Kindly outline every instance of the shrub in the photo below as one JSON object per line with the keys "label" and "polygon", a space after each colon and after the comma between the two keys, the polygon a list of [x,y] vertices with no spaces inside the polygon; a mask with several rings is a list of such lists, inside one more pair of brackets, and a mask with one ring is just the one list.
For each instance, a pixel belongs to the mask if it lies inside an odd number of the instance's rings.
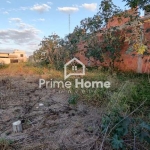
{"label": "shrub", "polygon": [[13,150],[13,149],[11,145],[13,142],[11,140],[7,140],[2,138],[0,138],[0,150]]}
{"label": "shrub", "polygon": [[[102,126],[101,124],[102,133],[106,133],[107,131],[107,139],[110,143],[113,149],[129,149],[133,148],[138,147],[142,149],[145,145],[145,148],[150,146],[150,126],[148,122],[144,122],[143,120],[129,116],[123,116],[120,112],[114,111],[113,110],[108,114],[104,115],[102,119]],[[140,146],[142,145],[143,147]],[[137,145],[139,146],[136,146]]]}

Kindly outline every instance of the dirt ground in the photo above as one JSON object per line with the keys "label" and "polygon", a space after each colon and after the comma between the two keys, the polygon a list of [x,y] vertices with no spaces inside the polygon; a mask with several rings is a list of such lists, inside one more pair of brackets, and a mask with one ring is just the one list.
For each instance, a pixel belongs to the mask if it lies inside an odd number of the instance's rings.
{"label": "dirt ground", "polygon": [[[97,142],[99,137],[100,119],[101,119],[102,111],[99,109],[81,101],[79,101],[76,105],[72,105],[68,103],[69,94],[66,92],[60,93],[57,89],[53,90],[44,88],[40,89],[38,88],[39,76],[27,76],[19,75],[15,77],[5,76],[0,76],[0,139],[6,139],[12,141],[12,145],[9,149],[24,150],[80,150],[78,149],[85,150],[99,149],[100,143]],[[14,133],[12,130],[12,123],[17,120],[21,120],[23,127],[23,133]]]}

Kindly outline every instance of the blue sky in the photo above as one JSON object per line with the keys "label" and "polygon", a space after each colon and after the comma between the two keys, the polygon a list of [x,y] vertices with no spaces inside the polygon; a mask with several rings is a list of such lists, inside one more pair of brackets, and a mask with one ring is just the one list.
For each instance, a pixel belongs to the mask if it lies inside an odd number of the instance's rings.
{"label": "blue sky", "polygon": [[[70,14],[71,22],[70,27],[71,27],[70,31],[72,32],[75,26],[80,24],[81,20],[87,17],[92,17],[98,10],[99,5],[101,0],[80,0],[75,1],[71,0],[50,0],[52,1],[44,0],[6,0],[1,0],[0,9],[0,52],[7,52],[11,51],[15,49],[25,50],[29,56],[32,52],[39,48],[38,45],[44,36],[47,36],[55,32],[57,34],[61,37],[63,37],[69,33],[69,12]],[[123,2],[118,0],[114,0],[114,3],[124,9],[125,7]]]}

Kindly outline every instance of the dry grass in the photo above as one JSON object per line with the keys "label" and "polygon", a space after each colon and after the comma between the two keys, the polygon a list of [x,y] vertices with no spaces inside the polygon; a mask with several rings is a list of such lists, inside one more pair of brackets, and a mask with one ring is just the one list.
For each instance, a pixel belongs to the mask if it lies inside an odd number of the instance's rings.
{"label": "dry grass", "polygon": [[29,75],[33,76],[31,75],[39,76],[43,78],[61,78],[63,77],[63,73],[62,72],[51,69],[50,69],[43,67],[38,67],[31,65],[27,65],[27,63],[21,63],[17,64],[10,64],[8,67],[0,69],[0,76],[8,76],[6,75],[13,76],[20,75],[24,76]]}
{"label": "dry grass", "polygon": [[[21,106],[21,111],[17,114],[24,117],[22,118],[26,120],[24,124],[24,137],[28,137],[19,140],[15,139],[16,142],[12,144],[16,149],[25,150],[59,149],[70,150],[78,149],[87,150],[95,149],[96,150],[101,148],[106,147],[104,149],[108,150],[112,149],[111,145],[107,141],[111,139],[111,138],[107,132],[106,138],[101,132],[101,125],[102,117],[104,113],[111,113],[113,109],[128,117],[133,111],[129,113],[131,106],[133,110],[137,110],[142,99],[143,101],[141,94],[149,99],[149,93],[147,84],[140,89],[140,93],[137,91],[139,84],[144,82],[147,83],[147,77],[143,76],[138,76],[133,74],[133,76],[125,74],[115,74],[111,75],[107,72],[103,72],[99,70],[86,70],[86,75],[82,77],[80,76],[72,76],[71,79],[72,80],[76,78],[82,78],[88,81],[94,81],[98,80],[103,81],[111,81],[111,88],[107,90],[100,89],[94,90],[94,93],[88,93],[82,94],[81,92],[81,97],[78,98],[83,101],[78,101],[78,103],[73,106],[67,102],[69,97],[68,93],[63,93],[48,91],[44,87],[42,90],[35,87],[37,84],[36,79],[35,82],[30,82],[31,79],[32,81],[38,77],[46,79],[54,79],[63,80],[63,71],[58,71],[44,67],[35,66],[24,63],[19,64],[11,64],[6,68],[0,69],[0,78],[3,77],[8,76],[13,86],[15,85],[21,89],[23,84],[28,91],[27,91],[30,96],[28,101],[25,97],[23,101],[17,98],[6,100],[6,104],[2,105],[5,107],[5,113],[13,114],[15,119],[16,111],[11,109],[13,103],[13,108],[17,107],[17,105]],[[137,117],[145,120],[148,122],[147,108],[150,108],[145,106],[139,110],[139,117],[137,111]],[[6,141],[0,142],[0,150],[11,150],[11,145]],[[38,110],[36,107],[40,101],[45,104],[43,108]],[[12,120],[6,122],[7,124],[11,124]],[[15,78],[16,75],[22,75],[16,79]],[[140,110],[144,114],[140,117]],[[130,143],[126,142],[128,148]],[[129,139],[132,138],[129,133]],[[31,124],[27,124],[28,120]],[[149,146],[145,146],[144,150]],[[19,79],[20,84],[17,83]],[[4,86],[7,86],[6,82]],[[80,91],[83,89],[77,89]],[[109,133],[112,129],[109,129]],[[10,137],[12,135],[7,135]],[[12,76],[12,79],[9,77]],[[137,145],[139,144],[137,141]]]}
{"label": "dry grass", "polygon": [[[6,75],[11,76],[21,75],[24,76],[29,75],[33,76],[31,75],[39,76],[45,79],[47,78],[58,79],[63,79],[64,77],[64,73],[62,69],[62,71],[58,71],[54,69],[50,69],[45,67],[41,67],[32,65],[30,65],[27,63],[19,63],[17,64],[11,64],[6,67],[2,68],[0,68],[0,76],[8,76]],[[88,79],[92,79],[94,78],[95,80],[100,78],[98,77],[106,77],[106,72],[105,74],[99,70],[94,70],[94,72],[92,71],[86,70],[86,76],[83,76],[83,78]],[[77,77],[81,77],[79,76],[73,76],[69,78],[73,79]]]}

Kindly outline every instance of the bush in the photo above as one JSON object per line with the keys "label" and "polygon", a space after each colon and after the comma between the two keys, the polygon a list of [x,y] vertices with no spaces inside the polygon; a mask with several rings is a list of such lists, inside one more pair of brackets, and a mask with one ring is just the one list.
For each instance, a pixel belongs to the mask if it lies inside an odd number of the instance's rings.
{"label": "bush", "polygon": [[[107,131],[107,139],[111,145],[113,149],[130,149],[134,147],[139,147],[137,148],[143,149],[143,147],[147,147],[147,149],[150,145],[150,127],[149,122],[144,122],[143,120],[129,116],[124,116],[120,113],[112,110],[109,114],[104,115],[102,119],[101,131],[102,133],[106,133]],[[141,145],[143,146],[142,148]]]}
{"label": "bush", "polygon": [[11,145],[13,142],[11,140],[7,140],[2,138],[0,140],[0,150],[13,150],[13,149]]}
{"label": "bush", "polygon": [[8,68],[9,66],[9,65],[1,63],[0,64],[0,69]]}
{"label": "bush", "polygon": [[68,102],[70,104],[75,104],[73,105],[77,104],[77,101],[79,97],[77,94],[73,94],[69,97]]}

